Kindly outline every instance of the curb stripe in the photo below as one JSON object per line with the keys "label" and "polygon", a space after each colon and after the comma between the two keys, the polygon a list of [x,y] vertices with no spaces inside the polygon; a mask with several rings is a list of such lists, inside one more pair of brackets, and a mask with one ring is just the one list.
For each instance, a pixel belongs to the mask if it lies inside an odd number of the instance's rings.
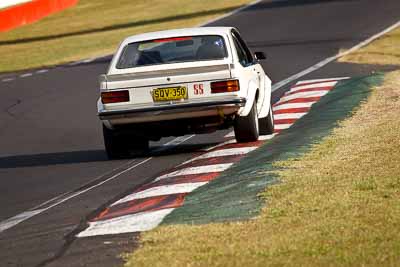
{"label": "curb stripe", "polygon": [[[229,156],[219,157],[215,157],[196,160],[192,162],[187,163],[183,163],[175,167],[170,169],[168,173],[183,169],[193,168],[200,167],[207,165],[211,166],[214,165],[229,164],[233,164],[239,161],[245,155],[227,155]],[[183,177],[181,176],[175,176],[171,178],[166,178],[170,179],[178,177]],[[195,176],[202,175],[200,174],[192,174]],[[162,181],[166,179],[164,179],[163,179],[159,181]]]}
{"label": "curb stripe", "polygon": [[189,160],[182,164],[183,165],[197,160],[211,158],[216,157],[220,157],[236,155],[243,155],[248,153],[256,149],[258,147],[243,147],[241,148],[232,148],[216,150],[213,151],[194,158]]}
{"label": "curb stripe", "polygon": [[275,132],[274,134],[269,135],[265,135],[259,136],[259,140],[262,141],[269,140],[276,136]]}
{"label": "curb stripe", "polygon": [[290,100],[306,98],[320,97],[326,94],[329,91],[324,90],[324,91],[319,90],[317,91],[313,91],[299,92],[295,92],[292,94],[284,96],[279,100],[279,103],[284,103],[290,101]]}
{"label": "curb stripe", "polygon": [[306,107],[304,108],[294,108],[282,109],[274,110],[274,118],[279,115],[290,114],[302,113],[307,114],[310,109],[310,107]]}
{"label": "curb stripe", "polygon": [[179,170],[163,175],[157,178],[155,181],[157,181],[168,178],[176,176],[186,175],[195,174],[210,173],[217,172],[221,172],[229,168],[232,164],[217,164],[213,165],[209,165],[196,167],[192,167]]}
{"label": "curb stripe", "polygon": [[297,98],[293,99],[283,102],[277,103],[277,105],[289,104],[300,103],[310,103],[310,105],[311,105],[318,101],[321,97],[317,96],[319,97],[313,97],[301,98]]}
{"label": "curb stripe", "polygon": [[308,113],[304,112],[298,112],[296,113],[289,113],[277,114],[275,115],[274,113],[274,122],[276,123],[277,120],[290,119],[298,119],[302,117]]}
{"label": "curb stripe", "polygon": [[204,185],[208,182],[198,182],[196,183],[187,183],[167,185],[152,187],[142,191],[131,194],[119,200],[111,205],[111,207],[122,203],[137,199],[141,199],[158,196],[168,195],[173,194],[188,193],[203,185]]}
{"label": "curb stripe", "polygon": [[196,175],[187,175],[174,177],[165,179],[147,184],[141,187],[137,190],[134,192],[137,192],[157,186],[168,185],[187,183],[208,182],[216,178],[219,174],[218,172],[214,172],[216,173],[211,173]]}
{"label": "curb stripe", "polygon": [[339,77],[337,78],[320,79],[315,79],[300,81],[297,82],[296,85],[301,85],[310,84],[326,82],[333,82],[348,79],[352,78],[350,77]]}
{"label": "curb stripe", "polygon": [[223,147],[227,149],[228,148],[233,148],[248,147],[252,147],[256,146],[259,147],[263,142],[261,140],[252,142],[244,143],[236,143],[236,139],[235,141],[229,144],[224,145]]}
{"label": "curb stripe", "polygon": [[150,212],[146,212],[123,216],[103,221],[89,222],[89,227],[85,230],[79,233],[76,237],[85,237],[103,235],[117,234],[137,232],[150,230],[157,226],[162,222],[163,218],[173,211],[175,209],[171,208],[169,209],[164,209]]}
{"label": "curb stripe", "polygon": [[240,155],[231,155],[219,157],[214,157],[196,160],[196,161],[183,165],[179,165],[179,167],[185,167],[183,168],[190,167],[197,167],[207,165],[215,165],[220,164],[233,163],[233,164],[241,160],[245,155],[246,154],[242,154]]}
{"label": "curb stripe", "polygon": [[334,87],[318,87],[316,88],[308,88],[291,91],[293,90],[291,90],[285,93],[284,96],[287,96],[302,92],[307,92],[324,91],[329,91]]}
{"label": "curb stripe", "polygon": [[313,103],[311,102],[301,102],[299,103],[292,103],[282,104],[284,103],[275,104],[273,107],[274,114],[278,111],[284,109],[290,109],[305,108],[309,108],[311,107]]}
{"label": "curb stripe", "polygon": [[152,197],[143,199],[134,200],[115,206],[108,208],[96,218],[92,221],[99,221],[121,216],[138,213],[146,211],[147,212],[170,208],[176,208],[182,206],[186,193],[181,194],[177,194],[161,196]]}
{"label": "curb stripe", "polygon": [[285,124],[289,124],[291,125],[296,121],[297,121],[298,118],[292,118],[288,119],[278,119],[274,120],[276,126],[277,124],[279,128],[279,125]]}
{"label": "curb stripe", "polygon": [[288,129],[293,123],[288,123],[290,124],[275,124],[275,129],[278,130]]}
{"label": "curb stripe", "polygon": [[291,91],[295,91],[303,89],[321,88],[327,88],[331,89],[333,87],[337,84],[337,81],[332,81],[328,82],[316,83],[300,84],[297,84],[293,87],[291,88],[289,92]]}

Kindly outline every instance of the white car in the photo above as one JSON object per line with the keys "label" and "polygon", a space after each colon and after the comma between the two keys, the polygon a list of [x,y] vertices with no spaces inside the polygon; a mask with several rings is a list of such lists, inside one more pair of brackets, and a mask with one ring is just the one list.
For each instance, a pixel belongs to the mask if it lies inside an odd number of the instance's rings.
{"label": "white car", "polygon": [[101,96],[98,102],[98,115],[103,124],[104,142],[108,158],[116,158],[142,152],[148,149],[150,140],[156,141],[163,137],[214,132],[219,129],[226,129],[233,126],[237,142],[246,142],[258,140],[259,135],[270,134],[275,130],[271,105],[271,81],[258,61],[266,58],[262,52],[257,52],[253,55],[236,29],[231,27],[200,27],[147,33],[128,37],[121,43],[110,64],[107,74],[100,76],[100,84]]}

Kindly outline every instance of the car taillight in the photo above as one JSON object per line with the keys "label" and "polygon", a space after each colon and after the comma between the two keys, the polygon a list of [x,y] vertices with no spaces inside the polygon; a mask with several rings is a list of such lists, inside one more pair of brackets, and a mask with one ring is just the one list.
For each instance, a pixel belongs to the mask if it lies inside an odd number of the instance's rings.
{"label": "car taillight", "polygon": [[240,89],[238,80],[227,80],[229,81],[224,81],[212,82],[211,85],[211,93],[223,93],[239,91]]}
{"label": "car taillight", "polygon": [[101,95],[101,99],[103,104],[115,103],[124,102],[129,102],[130,100],[129,96],[129,92],[128,90],[124,90],[122,91],[118,91],[102,92]]}

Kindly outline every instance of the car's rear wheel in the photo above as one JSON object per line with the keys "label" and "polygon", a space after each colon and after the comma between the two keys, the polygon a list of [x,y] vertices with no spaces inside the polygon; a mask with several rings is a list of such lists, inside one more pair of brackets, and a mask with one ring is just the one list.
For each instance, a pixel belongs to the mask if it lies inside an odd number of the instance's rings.
{"label": "car's rear wheel", "polygon": [[128,144],[129,146],[129,152],[131,156],[140,156],[148,152],[149,148],[149,140],[142,137],[140,137],[134,136],[136,137],[129,136]]}
{"label": "car's rear wheel", "polygon": [[149,148],[149,141],[143,138],[137,138],[125,133],[118,131],[109,129],[103,125],[103,131],[104,143],[106,152],[109,159],[113,159],[124,158],[131,156],[139,155],[145,153]]}
{"label": "car's rear wheel", "polygon": [[257,111],[256,101],[254,101],[253,106],[250,112],[247,116],[237,116],[235,119],[234,125],[234,129],[235,137],[238,143],[247,142],[257,141],[259,136],[259,123]]}
{"label": "car's rear wheel", "polygon": [[274,119],[273,112],[271,104],[270,106],[268,116],[267,116],[264,118],[260,118],[259,121],[259,131],[260,135],[269,135],[274,133]]}

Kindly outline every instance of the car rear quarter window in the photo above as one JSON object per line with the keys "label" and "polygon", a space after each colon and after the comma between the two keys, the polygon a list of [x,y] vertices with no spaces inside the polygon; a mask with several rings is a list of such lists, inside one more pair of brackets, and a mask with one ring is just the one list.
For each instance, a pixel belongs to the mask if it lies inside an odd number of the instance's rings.
{"label": "car rear quarter window", "polygon": [[116,68],[121,69],[160,64],[178,63],[183,62],[210,60],[219,60],[227,57],[227,49],[223,37],[216,35],[205,35],[199,36],[176,37],[160,39],[131,43],[125,46],[117,62]]}
{"label": "car rear quarter window", "polygon": [[239,61],[243,66],[248,66],[252,64],[254,60],[250,51],[245,43],[238,33],[237,33],[233,31],[232,34],[234,44],[237,54]]}

